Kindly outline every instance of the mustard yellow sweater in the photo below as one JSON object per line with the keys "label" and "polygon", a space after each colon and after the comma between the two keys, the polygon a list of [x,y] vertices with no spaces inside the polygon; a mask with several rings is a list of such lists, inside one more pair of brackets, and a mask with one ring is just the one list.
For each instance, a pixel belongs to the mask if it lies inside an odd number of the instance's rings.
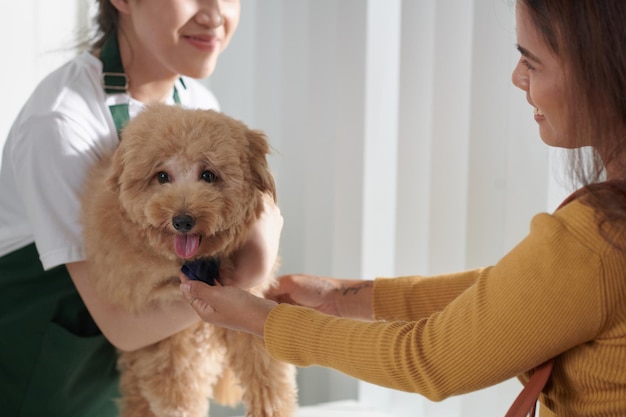
{"label": "mustard yellow sweater", "polygon": [[[368,322],[331,317],[306,308],[282,304],[272,310],[265,326],[265,343],[272,357],[301,366],[316,365],[333,368],[365,381],[400,390],[418,393],[435,400],[484,388],[516,376],[526,383],[526,371],[555,356],[557,360],[542,403],[541,416],[626,416],[626,254],[608,244],[598,231],[593,209],[575,201],[552,214],[538,214],[532,221],[529,235],[495,266],[461,273],[429,277],[404,277],[392,279],[377,279],[374,284],[373,303],[376,321]],[[626,230],[609,230],[610,237],[626,247]]]}

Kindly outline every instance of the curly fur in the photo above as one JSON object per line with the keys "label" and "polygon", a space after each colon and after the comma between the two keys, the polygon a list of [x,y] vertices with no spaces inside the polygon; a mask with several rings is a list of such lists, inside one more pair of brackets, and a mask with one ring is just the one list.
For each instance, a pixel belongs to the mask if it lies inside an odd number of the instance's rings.
{"label": "curly fur", "polygon": [[[276,198],[275,185],[267,164],[268,144],[264,135],[221,113],[155,104],[147,107],[123,129],[120,144],[114,153],[102,159],[90,172],[82,198],[84,234],[92,278],[99,293],[108,300],[132,312],[139,312],[155,302],[162,305],[181,300],[178,275],[184,260],[216,256],[220,258],[220,276],[228,276],[233,267],[230,257],[246,240],[249,229],[262,211],[262,193],[269,193]],[[260,339],[243,333],[225,330],[205,323],[200,323],[155,344],[132,352],[120,352],[118,364],[121,374],[121,416],[126,417],[207,417],[210,398],[229,405],[240,396],[249,416],[262,417],[294,416],[296,406],[295,368],[272,359],[267,353]],[[194,221],[193,228],[180,230],[172,219],[180,215],[190,216]],[[261,295],[272,282],[266,282],[250,291]]]}

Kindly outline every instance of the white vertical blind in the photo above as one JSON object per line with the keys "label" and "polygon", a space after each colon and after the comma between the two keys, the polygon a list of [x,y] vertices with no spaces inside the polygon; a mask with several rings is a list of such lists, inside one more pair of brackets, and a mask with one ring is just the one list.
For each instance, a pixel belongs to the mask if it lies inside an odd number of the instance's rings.
{"label": "white vertical blind", "polygon": [[364,133],[363,177],[362,181],[364,193],[362,201],[363,220],[362,224],[363,234],[361,245],[362,257],[361,263],[362,275],[371,276],[381,273],[394,271],[394,260],[396,227],[396,208],[394,203],[397,199],[398,127],[400,56],[400,32],[401,0],[388,0],[384,1],[367,2],[366,31],[365,42],[366,54],[365,67],[361,70],[365,72]]}

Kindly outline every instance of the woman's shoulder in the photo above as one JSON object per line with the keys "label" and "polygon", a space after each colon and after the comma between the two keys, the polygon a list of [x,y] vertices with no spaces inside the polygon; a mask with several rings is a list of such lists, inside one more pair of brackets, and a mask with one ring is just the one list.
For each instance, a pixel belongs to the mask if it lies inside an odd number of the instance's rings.
{"label": "woman's shoulder", "polygon": [[70,117],[92,117],[99,114],[96,110],[104,108],[104,93],[100,82],[101,74],[101,66],[98,60],[90,54],[85,52],[65,63],[42,79],[32,93],[22,108],[17,123],[24,122],[33,117],[44,117],[49,114],[58,113],[64,114]]}
{"label": "woman's shoulder", "polygon": [[535,216],[531,224],[531,233],[534,231],[543,234],[558,236],[558,239],[574,239],[580,242],[586,247],[596,252],[602,251],[607,246],[607,242],[600,233],[599,220],[599,212],[592,206],[585,203],[584,199],[574,199],[561,206],[553,213],[541,213]]}
{"label": "woman's shoulder", "polygon": [[63,105],[71,105],[81,102],[91,103],[97,101],[103,103],[104,94],[101,81],[102,71],[100,61],[88,52],[83,52],[50,73],[41,80],[29,98],[25,107],[29,107],[33,110],[54,110]]}
{"label": "woman's shoulder", "polygon": [[623,336],[626,323],[626,303],[624,303],[624,294],[626,294],[626,281],[623,274],[626,269],[626,183],[620,180],[603,182],[587,186],[571,195],[554,215],[567,226],[569,231],[588,247],[595,249],[601,264],[601,286],[602,290],[600,298],[604,300],[604,308],[607,313],[608,320],[607,327],[607,337]]}
{"label": "woman's shoulder", "polygon": [[100,62],[89,53],[84,52],[62,65],[42,79],[24,105],[14,123],[9,139],[13,136],[18,136],[42,125],[50,126],[61,124],[68,126],[74,126],[82,131],[90,129],[95,132],[107,130],[105,96],[100,81],[102,75]]}
{"label": "woman's shoulder", "polygon": [[554,242],[556,251],[564,251],[565,245],[581,248],[579,252],[570,249],[571,262],[573,263],[585,258],[585,253],[591,255],[597,264],[601,266],[602,285],[613,290],[603,292],[610,298],[617,294],[622,298],[626,287],[626,282],[623,277],[626,269],[626,220],[622,217],[616,217],[607,212],[603,207],[598,205],[598,201],[609,201],[613,200],[616,205],[624,204],[617,201],[626,198],[621,191],[610,184],[599,184],[586,190],[576,192],[553,214],[540,216],[535,226],[536,233],[547,233],[557,238]]}
{"label": "woman's shoulder", "polygon": [[585,230],[590,234],[595,234],[601,239],[615,244],[621,241],[626,255],[626,185],[620,182],[610,181],[586,186],[576,191],[566,198],[553,215],[571,228],[577,230]]}

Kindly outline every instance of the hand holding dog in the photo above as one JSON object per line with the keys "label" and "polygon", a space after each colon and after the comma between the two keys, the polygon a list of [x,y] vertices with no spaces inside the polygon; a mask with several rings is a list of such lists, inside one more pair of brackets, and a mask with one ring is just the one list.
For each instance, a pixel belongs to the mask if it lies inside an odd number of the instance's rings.
{"label": "hand holding dog", "polygon": [[247,290],[265,280],[271,273],[277,261],[280,237],[284,221],[280,209],[269,194],[263,194],[264,210],[251,231],[247,243],[234,254],[235,269],[231,278],[224,277],[220,283],[226,286],[234,285]]}

